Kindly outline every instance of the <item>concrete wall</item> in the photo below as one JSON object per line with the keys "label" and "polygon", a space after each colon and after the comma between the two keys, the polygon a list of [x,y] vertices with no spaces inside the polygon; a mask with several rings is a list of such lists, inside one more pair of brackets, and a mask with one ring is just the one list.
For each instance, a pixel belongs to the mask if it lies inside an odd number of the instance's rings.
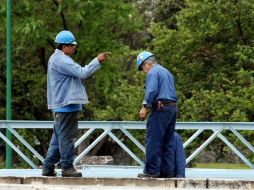
{"label": "concrete wall", "polygon": [[[158,188],[162,190],[165,189],[172,189],[176,188],[183,189],[254,189],[254,180],[237,180],[205,179],[195,179],[187,178],[179,179],[181,178],[175,179],[174,178],[168,179],[158,178],[154,179],[152,178],[148,179],[134,178],[77,178],[55,177],[0,177],[0,190],[1,190],[1,186],[7,187],[9,183],[10,186],[19,184],[19,187],[27,187],[27,185],[31,185],[34,187],[36,186],[38,190],[42,187],[45,185],[49,185],[56,186],[54,185],[63,186],[70,186],[75,187],[76,186],[83,187],[81,186],[104,187],[127,187],[131,188],[136,189],[136,187],[141,187],[147,189],[152,189],[154,190]],[[72,188],[70,189],[76,189]]]}

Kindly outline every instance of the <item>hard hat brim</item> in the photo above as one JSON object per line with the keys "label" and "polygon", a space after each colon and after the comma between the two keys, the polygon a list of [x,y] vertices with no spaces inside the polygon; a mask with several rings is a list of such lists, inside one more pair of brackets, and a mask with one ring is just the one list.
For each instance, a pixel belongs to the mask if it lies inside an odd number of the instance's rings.
{"label": "hard hat brim", "polygon": [[62,42],[59,42],[55,41],[55,43],[60,44],[66,44],[77,45],[77,42],[73,41],[75,42],[66,43]]}
{"label": "hard hat brim", "polygon": [[144,62],[142,63],[138,66],[138,71],[142,71],[143,70],[142,66]]}
{"label": "hard hat brim", "polygon": [[69,44],[77,45],[77,42],[75,41],[73,42],[72,42]]}

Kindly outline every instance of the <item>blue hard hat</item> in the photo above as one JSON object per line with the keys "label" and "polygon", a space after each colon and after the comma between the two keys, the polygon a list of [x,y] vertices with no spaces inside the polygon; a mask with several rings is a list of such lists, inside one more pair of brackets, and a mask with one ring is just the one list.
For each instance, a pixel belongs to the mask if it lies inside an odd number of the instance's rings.
{"label": "blue hard hat", "polygon": [[148,59],[150,57],[155,55],[153,54],[152,53],[147,51],[144,51],[140,53],[139,54],[137,57],[137,62],[138,70],[141,71],[142,69],[142,67],[141,67],[144,61]]}
{"label": "blue hard hat", "polygon": [[55,40],[56,43],[61,44],[71,44],[76,45],[77,43],[73,34],[71,34],[73,33],[67,30],[62,30],[64,31],[59,32],[56,37]]}

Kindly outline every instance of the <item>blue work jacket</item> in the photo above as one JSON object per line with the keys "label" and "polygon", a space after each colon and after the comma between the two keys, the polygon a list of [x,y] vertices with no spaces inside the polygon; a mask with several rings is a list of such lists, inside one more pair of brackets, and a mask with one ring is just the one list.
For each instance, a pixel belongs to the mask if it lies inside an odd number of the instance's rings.
{"label": "blue work jacket", "polygon": [[147,74],[146,79],[145,93],[145,97],[143,103],[149,107],[150,107],[159,100],[166,100],[177,101],[177,97],[174,82],[174,78],[172,74],[166,69],[160,65],[159,64],[155,64],[149,71]]}
{"label": "blue work jacket", "polygon": [[85,79],[91,75],[100,68],[100,64],[97,58],[93,59],[89,64],[84,67],[82,67],[73,60],[72,58],[65,54],[60,50],[56,49],[49,59],[48,65],[47,82],[47,95],[48,109],[55,109],[63,107],[70,104],[84,104],[88,103],[88,99],[85,88],[82,83],[81,79]]}

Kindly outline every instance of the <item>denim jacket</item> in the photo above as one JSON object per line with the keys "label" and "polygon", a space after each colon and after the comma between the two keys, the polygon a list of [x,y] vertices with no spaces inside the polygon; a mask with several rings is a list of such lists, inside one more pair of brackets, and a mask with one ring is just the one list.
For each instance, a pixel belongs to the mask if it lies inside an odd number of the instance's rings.
{"label": "denim jacket", "polygon": [[82,83],[81,79],[85,79],[87,78],[100,68],[100,64],[97,58],[94,58],[89,64],[84,67],[82,67],[78,64],[70,57],[66,55],[60,50],[56,49],[49,59],[48,65],[47,82],[47,95],[48,109],[54,109],[58,108],[63,107],[70,104],[88,104],[88,98],[86,93],[85,88]]}

